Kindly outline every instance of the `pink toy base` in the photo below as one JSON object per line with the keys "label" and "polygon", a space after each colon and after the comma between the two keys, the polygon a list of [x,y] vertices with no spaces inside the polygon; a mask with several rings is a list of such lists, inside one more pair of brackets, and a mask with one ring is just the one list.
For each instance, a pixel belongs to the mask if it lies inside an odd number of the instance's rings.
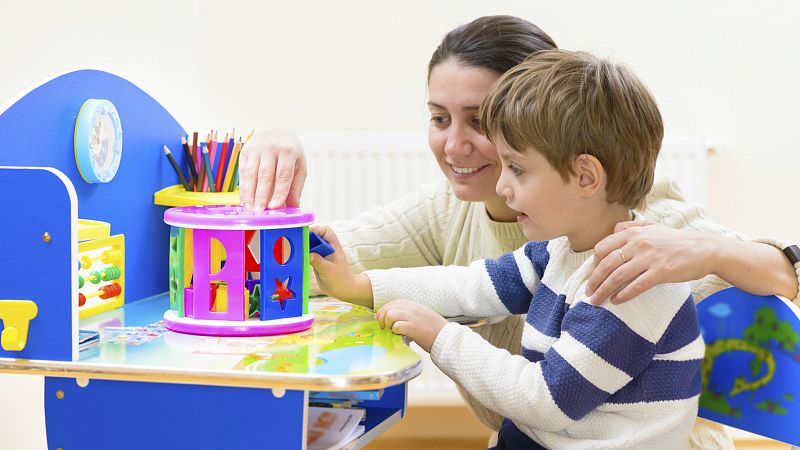
{"label": "pink toy base", "polygon": [[165,325],[169,330],[182,333],[207,336],[215,336],[238,337],[275,335],[295,333],[306,330],[312,326],[314,318],[312,313],[296,317],[262,321],[258,319],[251,319],[244,321],[206,320],[187,317],[180,317],[172,310],[167,310],[164,315]]}

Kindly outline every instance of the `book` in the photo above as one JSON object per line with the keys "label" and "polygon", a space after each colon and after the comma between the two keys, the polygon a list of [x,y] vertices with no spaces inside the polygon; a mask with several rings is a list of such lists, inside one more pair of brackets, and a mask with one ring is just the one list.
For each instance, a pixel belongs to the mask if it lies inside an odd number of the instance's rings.
{"label": "book", "polygon": [[311,401],[344,400],[380,400],[383,393],[383,389],[378,390],[354,391],[333,392],[311,391],[309,395]]}
{"label": "book", "polygon": [[307,450],[337,450],[349,447],[365,432],[365,426],[359,424],[365,412],[359,409],[308,407]]}

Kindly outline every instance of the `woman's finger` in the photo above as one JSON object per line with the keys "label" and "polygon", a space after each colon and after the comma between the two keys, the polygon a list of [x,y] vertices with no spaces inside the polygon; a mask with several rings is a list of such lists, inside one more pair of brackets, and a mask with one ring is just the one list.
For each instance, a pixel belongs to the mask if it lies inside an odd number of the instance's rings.
{"label": "woman's finger", "polygon": [[595,305],[600,305],[615,293],[624,287],[640,275],[647,270],[647,266],[642,262],[641,259],[634,259],[620,265],[607,276],[605,278],[591,296],[591,303]]}
{"label": "woman's finger", "polygon": [[628,229],[634,227],[639,227],[653,225],[657,223],[649,220],[638,220],[636,221],[632,221],[620,222],[615,225],[614,233],[617,233]]}
{"label": "woman's finger", "polygon": [[276,156],[272,153],[267,153],[260,156],[256,173],[256,183],[255,195],[253,203],[253,209],[257,212],[261,212],[265,210],[267,205],[267,199],[271,196],[274,186],[276,166]]}
{"label": "woman's finger", "polygon": [[[585,294],[590,296],[593,295],[598,288],[608,277],[612,273],[620,266],[625,263],[617,252],[607,255],[601,260],[599,262],[595,261],[595,267],[590,276],[587,282]],[[594,258],[598,258],[597,252]]]}
{"label": "woman's finger", "polygon": [[607,258],[614,250],[621,248],[630,241],[631,232],[627,230],[621,232],[612,234],[604,238],[595,245],[594,250],[595,265],[597,266],[600,262]]}
{"label": "woman's finger", "polygon": [[300,204],[300,200],[305,181],[307,177],[307,171],[304,164],[298,166],[293,179],[292,184],[286,199],[286,205],[292,207],[298,207]]}
{"label": "woman's finger", "polygon": [[611,296],[611,302],[614,304],[619,304],[624,303],[640,295],[656,285],[658,281],[654,271],[645,271],[625,286],[622,290]]}
{"label": "woman's finger", "polygon": [[241,203],[245,211],[251,211],[253,208],[253,203],[255,195],[256,180],[256,176],[257,167],[253,167],[255,161],[249,156],[249,152],[243,151],[239,157],[239,188]]}
{"label": "woman's finger", "polygon": [[274,182],[274,187],[269,204],[270,209],[282,207],[286,204],[286,200],[291,188],[295,174],[295,166],[297,162],[297,155],[289,152],[282,152],[278,154]]}

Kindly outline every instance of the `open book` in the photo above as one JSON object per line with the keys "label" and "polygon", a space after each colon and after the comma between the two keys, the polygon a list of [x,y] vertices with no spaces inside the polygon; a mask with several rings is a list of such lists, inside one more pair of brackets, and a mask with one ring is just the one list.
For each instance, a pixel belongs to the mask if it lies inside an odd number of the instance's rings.
{"label": "open book", "polygon": [[346,447],[354,441],[365,432],[365,427],[359,424],[364,415],[364,409],[327,408],[319,407],[308,407],[307,450],[338,450]]}

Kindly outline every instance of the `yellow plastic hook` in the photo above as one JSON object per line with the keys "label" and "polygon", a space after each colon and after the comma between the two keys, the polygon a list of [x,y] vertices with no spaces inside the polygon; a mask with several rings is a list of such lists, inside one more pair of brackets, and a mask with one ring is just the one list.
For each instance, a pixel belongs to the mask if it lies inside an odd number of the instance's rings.
{"label": "yellow plastic hook", "polygon": [[3,322],[3,330],[0,336],[0,344],[5,351],[19,351],[24,349],[27,342],[29,322],[38,315],[38,310],[37,305],[32,301],[28,300],[0,300],[0,318]]}

